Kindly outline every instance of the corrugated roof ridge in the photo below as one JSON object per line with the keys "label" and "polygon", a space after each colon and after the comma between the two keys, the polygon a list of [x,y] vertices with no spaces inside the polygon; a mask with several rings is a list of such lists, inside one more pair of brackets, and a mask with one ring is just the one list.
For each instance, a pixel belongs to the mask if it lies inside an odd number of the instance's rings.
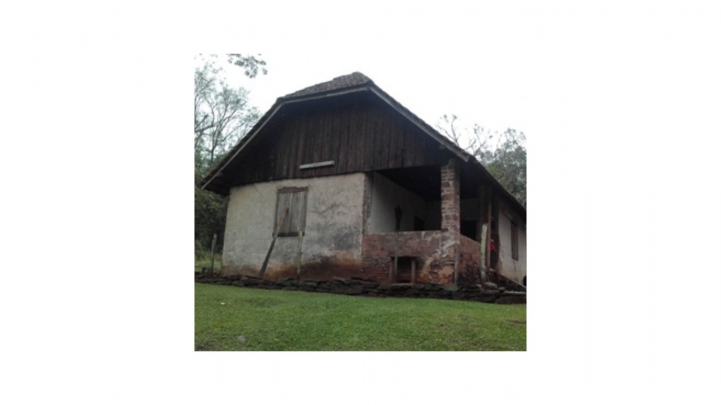
{"label": "corrugated roof ridge", "polygon": [[356,71],[349,74],[336,77],[329,81],[319,83],[302,89],[279,98],[284,99],[303,96],[320,93],[339,90],[362,85],[373,82],[370,78],[360,72]]}

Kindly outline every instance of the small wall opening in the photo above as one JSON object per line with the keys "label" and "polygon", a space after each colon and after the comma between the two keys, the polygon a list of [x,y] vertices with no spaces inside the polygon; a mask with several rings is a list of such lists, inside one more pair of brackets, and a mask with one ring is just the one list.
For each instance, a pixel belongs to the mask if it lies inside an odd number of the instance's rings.
{"label": "small wall opening", "polygon": [[414,283],[415,279],[417,264],[417,258],[404,256],[405,257],[397,257],[397,268],[395,274],[395,283]]}

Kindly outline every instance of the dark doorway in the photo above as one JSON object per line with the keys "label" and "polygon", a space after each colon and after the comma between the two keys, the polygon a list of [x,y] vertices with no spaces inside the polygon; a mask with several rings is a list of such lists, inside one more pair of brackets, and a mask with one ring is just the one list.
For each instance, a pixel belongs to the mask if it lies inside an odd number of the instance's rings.
{"label": "dark doorway", "polygon": [[461,221],[461,225],[460,230],[461,234],[476,241],[477,233],[477,221],[473,220],[474,221]]}
{"label": "dark doorway", "polygon": [[400,206],[396,206],[395,211],[395,219],[396,217],[395,230],[396,232],[400,231],[401,223],[403,212]]}

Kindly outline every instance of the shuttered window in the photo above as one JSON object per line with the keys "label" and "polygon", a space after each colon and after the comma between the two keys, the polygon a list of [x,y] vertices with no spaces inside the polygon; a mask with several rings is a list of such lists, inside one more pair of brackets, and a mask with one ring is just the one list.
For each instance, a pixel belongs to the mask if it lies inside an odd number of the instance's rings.
{"label": "shuttered window", "polygon": [[512,222],[511,223],[511,228],[512,250],[512,257],[515,261],[519,259],[518,246],[518,227],[516,223]]}
{"label": "shuttered window", "polygon": [[307,188],[297,188],[283,188],[278,191],[274,231],[278,230],[278,236],[298,236],[299,232],[304,231],[305,223],[307,196]]}

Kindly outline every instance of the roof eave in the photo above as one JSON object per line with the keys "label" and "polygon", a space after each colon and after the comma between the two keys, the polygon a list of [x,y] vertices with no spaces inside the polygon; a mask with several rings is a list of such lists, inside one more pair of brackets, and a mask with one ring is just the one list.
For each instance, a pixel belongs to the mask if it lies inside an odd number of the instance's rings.
{"label": "roof eave", "polygon": [[201,189],[206,190],[208,185],[216,178],[255,137],[279,110],[284,106],[289,104],[314,100],[354,93],[369,91],[371,82],[359,86],[331,91],[320,94],[311,94],[306,96],[286,97],[279,97],[271,108],[251,130],[248,134],[241,139],[231,151],[202,181]]}
{"label": "roof eave", "polygon": [[450,140],[439,133],[389,95],[377,86],[374,85],[369,89],[380,98],[390,105],[397,111],[407,119],[416,125],[417,127],[437,141],[459,158],[465,162],[468,162],[471,157],[471,155],[464,151]]}
{"label": "roof eave", "polygon": [[[217,178],[222,172],[249,143],[255,138],[278,111],[285,105],[296,103],[322,99],[360,92],[370,91],[388,104],[417,127],[437,141],[444,147],[464,162],[473,162],[479,165],[484,172],[488,174],[496,186],[503,190],[504,194],[520,207],[522,206],[487,170],[484,166],[471,155],[435,130],[371,81],[351,88],[345,88],[341,90],[331,90],[326,92],[310,94],[305,96],[279,97],[271,108],[251,130],[246,136],[242,138],[225,158],[203,179],[201,189],[206,190],[212,181]],[[223,187],[213,187],[217,190],[208,190],[215,192]]]}
{"label": "roof eave", "polygon": [[507,190],[500,183],[485,167],[483,164],[474,157],[469,163],[472,163],[476,165],[490,178],[493,185],[498,189],[500,189],[504,197],[511,202],[515,209],[519,210],[519,215],[520,213],[523,217],[525,221],[526,217],[526,208]]}

